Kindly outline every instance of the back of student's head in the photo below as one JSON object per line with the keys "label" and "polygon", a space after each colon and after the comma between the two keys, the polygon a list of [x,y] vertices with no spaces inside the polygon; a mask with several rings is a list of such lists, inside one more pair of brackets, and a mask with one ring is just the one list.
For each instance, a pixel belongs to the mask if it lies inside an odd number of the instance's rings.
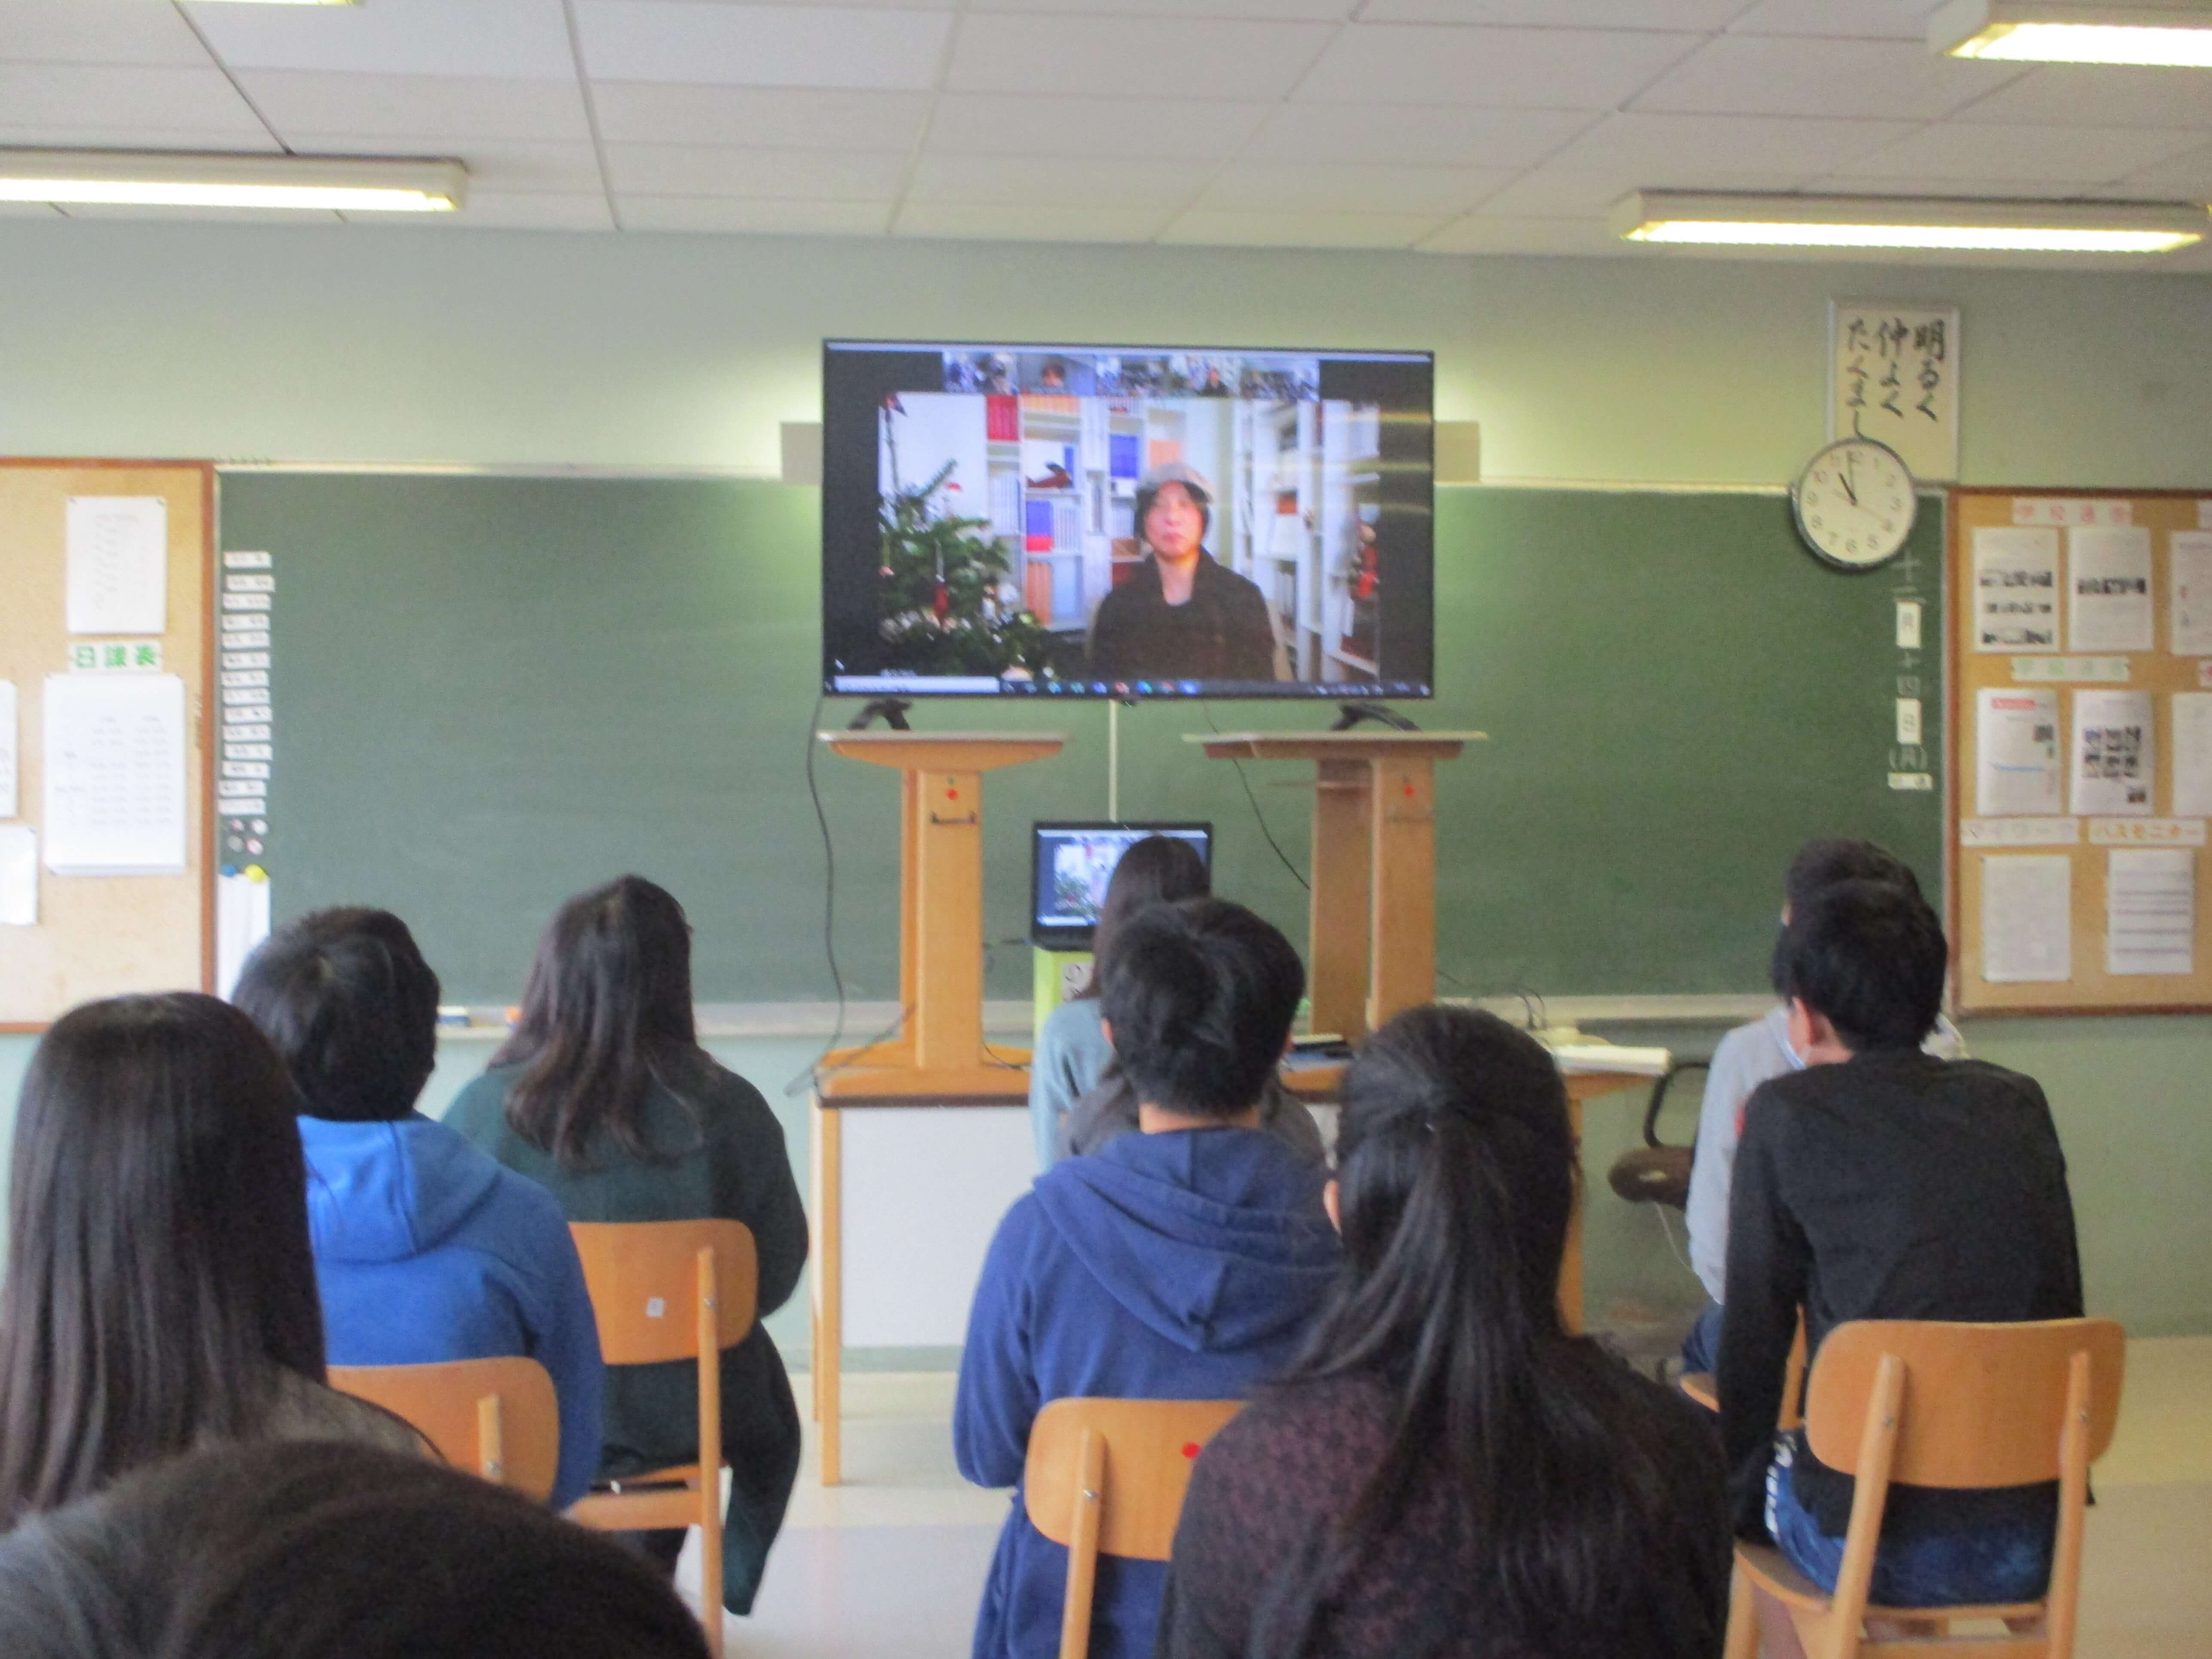
{"label": "back of student's head", "polygon": [[690,927],[680,904],[665,889],[629,874],[565,902],[543,933],[527,978],[516,1030],[492,1062],[524,1067],[507,1096],[507,1117],[518,1133],[572,1166],[586,1164],[603,1132],[632,1156],[652,1158],[671,1150],[650,1146],[643,1122],[647,1098],[655,1082],[675,1086],[703,1058],[696,1044],[690,973]]}
{"label": "back of student's head", "polygon": [[1284,1052],[1305,982],[1297,952],[1279,930],[1240,905],[1208,897],[1150,906],[1132,917],[1119,934],[1103,981],[1101,1013],[1110,1026],[1116,1060],[1139,1100],[1181,1115],[1230,1118],[1256,1104]]}
{"label": "back of student's head", "polygon": [[1650,1431],[1653,1391],[1562,1323],[1557,1300],[1559,1268],[1579,1182],[1578,1153],[1563,1081],[1553,1058],[1527,1034],[1485,1012],[1432,1006],[1404,1012],[1370,1036],[1346,1070],[1335,1157],[1345,1268],[1284,1389],[1353,1375],[1377,1381],[1389,1393],[1386,1448],[1336,1519],[1278,1569],[1262,1596],[1252,1650],[1286,1659],[1308,1652],[1324,1601],[1440,1479],[1458,1511],[1455,1525],[1484,1571],[1470,1583],[1455,1556],[1437,1561],[1434,1583],[1412,1589],[1502,1654],[1699,1653],[1717,1650],[1725,1579],[1720,1540],[1687,1537]]}
{"label": "back of student's head", "polygon": [[1787,994],[1826,1018],[1853,1051],[1917,1047],[1934,1026],[1940,1011],[1948,962],[1948,946],[1938,918],[1917,892],[1882,880],[1844,882],[1817,892],[1793,913],[1781,946]]}
{"label": "back of student's head", "polygon": [[1096,997],[1102,988],[1105,965],[1117,939],[1131,917],[1150,905],[1209,896],[1211,881],[1206,860],[1193,844],[1178,837],[1154,835],[1131,844],[1116,864],[1103,901],[1092,941],[1094,971],[1084,994]]}
{"label": "back of student's head", "polygon": [[344,906],[313,912],[276,928],[246,963],[230,999],[255,1021],[283,1056],[310,1116],[350,1121],[393,1120],[408,1115],[435,1066],[439,980],[423,959],[405,923],[387,910]]}
{"label": "back of student's head", "polygon": [[1901,886],[1917,896],[1921,893],[1917,877],[1909,865],[1878,844],[1863,839],[1822,837],[1807,842],[1795,856],[1784,877],[1785,902],[1792,911],[1821,890],[1845,881],[1878,881]]}
{"label": "back of student's head", "polygon": [[661,1575],[617,1544],[475,1477],[384,1451],[334,1443],[276,1443],[208,1450],[144,1472],[0,1540],[0,1650],[23,1659],[700,1659],[706,1650],[699,1628]]}
{"label": "back of student's head", "polygon": [[243,1012],[210,996],[175,994],[120,998],[80,1006],[53,1024],[40,1044],[23,1081],[11,1154],[7,1270],[0,1300],[0,1531],[17,1517],[91,1492],[124,1471],[187,1448],[202,1437],[249,1433],[266,1414],[278,1364],[319,1381],[324,1376],[323,1334],[305,1210],[305,1174],[292,1085],[275,1050]]}

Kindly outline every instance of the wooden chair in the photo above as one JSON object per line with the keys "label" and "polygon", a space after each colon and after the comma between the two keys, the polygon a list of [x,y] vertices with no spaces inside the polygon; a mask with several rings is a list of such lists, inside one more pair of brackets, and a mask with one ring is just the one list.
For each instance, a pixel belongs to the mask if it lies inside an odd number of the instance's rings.
{"label": "wooden chair", "polygon": [[560,1430],[556,1397],[550,1376],[538,1361],[525,1357],[507,1357],[387,1366],[329,1367],[330,1387],[381,1407],[413,1426],[448,1463],[544,1502],[552,1491],[558,1464]]}
{"label": "wooden chair", "polygon": [[[1777,1428],[1784,1431],[1798,1427],[1802,1422],[1802,1389],[1806,1362],[1807,1337],[1802,1310],[1785,1364],[1784,1382]],[[1716,1381],[1712,1372],[1684,1372],[1676,1381],[1680,1390],[1696,1403],[1717,1413],[1719,1408]]]}
{"label": "wooden chair", "polygon": [[1097,1558],[1100,1553],[1156,1561],[1167,1560],[1193,1464],[1202,1446],[1242,1407],[1239,1401],[1065,1398],[1048,1402],[1031,1425],[1024,1476],[1026,1514],[1041,1534],[1070,1551],[1059,1659],[1087,1659]]}
{"label": "wooden chair", "polygon": [[[1959,1650],[1984,1659],[2070,1659],[2074,1649],[2087,1467],[2108,1448],[2117,1418],[2124,1362],[2124,1331],[2115,1321],[2082,1319],[2001,1324],[1871,1321],[1844,1323],[1829,1334],[1814,1365],[1805,1419],[1809,1446],[1824,1464],[1857,1479],[1841,1567],[1833,1595],[1824,1594],[1771,1547],[1736,1544],[1725,1659],[1753,1659],[1759,1644],[1754,1594],[1769,1595],[1786,1607],[1810,1659],[1899,1659]],[[1892,1481],[1936,1487],[1995,1488],[2056,1480],[2062,1489],[2051,1582],[2044,1599],[2015,1604],[1914,1608],[1869,1606],[1868,1596],[1886,1499]],[[1949,1635],[1949,1620],[2004,1620],[2009,1635]],[[1862,1634],[1868,1617],[1917,1626],[1915,1633],[1871,1638]]]}
{"label": "wooden chair", "polygon": [[610,1366],[695,1359],[697,1368],[699,1455],[696,1462],[642,1474],[593,1491],[568,1510],[570,1517],[597,1529],[632,1530],[697,1526],[701,1528],[701,1620],[710,1650],[719,1659],[723,1651],[720,1351],[743,1340],[755,1324],[758,1264],[753,1236],[743,1224],[726,1218],[629,1224],[576,1223],[570,1224],[596,1316],[604,1360]]}

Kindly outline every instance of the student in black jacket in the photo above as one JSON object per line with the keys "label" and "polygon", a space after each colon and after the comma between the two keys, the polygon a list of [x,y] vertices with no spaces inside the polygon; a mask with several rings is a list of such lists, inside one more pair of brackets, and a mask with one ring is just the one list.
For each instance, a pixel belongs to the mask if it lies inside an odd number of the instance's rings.
{"label": "student in black jacket", "polygon": [[[1717,1387],[1739,1535],[1773,1540],[1802,1571],[1826,1588],[1837,1578],[1854,1483],[1811,1456],[1800,1433],[1775,1436],[1785,1360],[1802,1304],[1810,1360],[1835,1325],[1862,1318],[2016,1322],[2081,1316],[2083,1296],[2063,1158],[2045,1095],[2033,1079],[1982,1061],[1936,1060],[1918,1048],[1937,1017],[1948,955],[1939,922],[1922,898],[1898,886],[1855,880],[1828,889],[1793,915],[1784,945],[1792,1045],[1808,1067],[1765,1082],[1750,1097],[1734,1176]],[[2048,1579],[2057,1496],[2054,1484],[1976,1492],[1892,1486],[1872,1584],[1875,1602],[1909,1606],[2015,1601],[2040,1595]]]}

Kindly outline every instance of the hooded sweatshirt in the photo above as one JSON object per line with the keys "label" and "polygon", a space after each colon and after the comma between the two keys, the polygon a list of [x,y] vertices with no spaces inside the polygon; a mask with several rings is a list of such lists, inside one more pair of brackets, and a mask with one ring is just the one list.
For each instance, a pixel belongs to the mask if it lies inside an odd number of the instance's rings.
{"label": "hooded sweatshirt", "polygon": [[[1286,1366],[1336,1271],[1340,1249],[1320,1200],[1325,1175],[1267,1133],[1239,1127],[1122,1135],[1096,1154],[1058,1164],[1004,1218],[987,1255],[970,1316],[954,1412],[955,1449],[963,1475],[980,1486],[1017,1487],[988,1578],[973,1644],[975,1659],[1025,1659],[1057,1652],[1067,1553],[1030,1525],[1019,1491],[1030,1425],[1043,1404],[1063,1396],[1184,1399],[1240,1398]],[[1094,1595],[1093,1659],[1139,1659],[1151,1652],[1164,1576],[1164,1564],[1101,1557]]]}
{"label": "hooded sweatshirt", "polygon": [[560,1414],[560,1452],[550,1504],[562,1510],[583,1495],[599,1462],[603,1371],[596,1322],[579,1259],[559,1205],[549,1192],[501,1166],[444,1125],[416,1113],[394,1121],[343,1121],[302,1116],[298,1121],[308,1170],[308,1215],[330,1364],[386,1365],[520,1355],[536,1358],[550,1373]]}

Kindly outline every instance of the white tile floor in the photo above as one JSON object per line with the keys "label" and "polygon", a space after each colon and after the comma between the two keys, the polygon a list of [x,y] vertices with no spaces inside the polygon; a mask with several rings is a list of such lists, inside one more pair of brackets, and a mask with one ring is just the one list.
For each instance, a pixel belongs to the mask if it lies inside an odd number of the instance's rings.
{"label": "white tile floor", "polygon": [[[810,1454],[753,1616],[727,1621],[732,1659],[958,1659],[968,1653],[973,1614],[1007,1495],[967,1487],[954,1470],[949,1442],[950,1375],[848,1375],[845,1455],[848,1484],[826,1491],[817,1483]],[[2212,1337],[2131,1343],[2124,1412],[2113,1448],[2095,1472],[2098,1502],[2089,1521],[2078,1653],[2084,1659],[2203,1659],[2212,1653]],[[678,1575],[686,1591],[696,1587],[695,1542]]]}

